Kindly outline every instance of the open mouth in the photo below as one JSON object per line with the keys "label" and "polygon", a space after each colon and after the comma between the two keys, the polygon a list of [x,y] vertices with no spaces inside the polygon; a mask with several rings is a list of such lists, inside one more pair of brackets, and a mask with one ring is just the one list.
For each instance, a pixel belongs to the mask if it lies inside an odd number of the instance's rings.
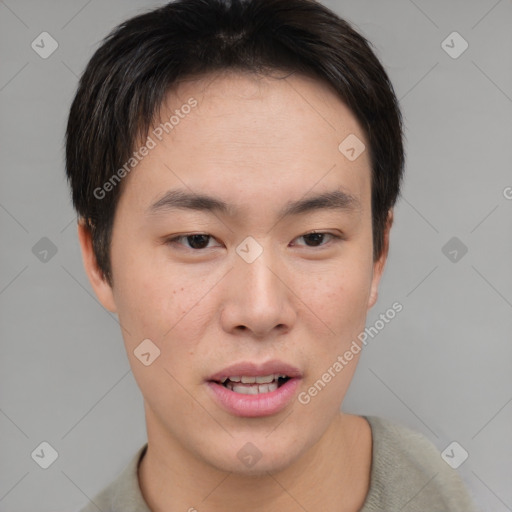
{"label": "open mouth", "polygon": [[231,376],[226,378],[218,383],[222,385],[226,388],[236,393],[250,395],[254,395],[272,392],[276,390],[290,379],[287,375],[279,374],[272,374],[265,376]]}
{"label": "open mouth", "polygon": [[209,392],[216,403],[230,414],[240,417],[261,417],[277,414],[291,404],[299,389],[303,376],[302,372],[296,367],[278,360],[272,360],[259,365],[248,361],[243,361],[232,365],[210,376],[206,381]]}

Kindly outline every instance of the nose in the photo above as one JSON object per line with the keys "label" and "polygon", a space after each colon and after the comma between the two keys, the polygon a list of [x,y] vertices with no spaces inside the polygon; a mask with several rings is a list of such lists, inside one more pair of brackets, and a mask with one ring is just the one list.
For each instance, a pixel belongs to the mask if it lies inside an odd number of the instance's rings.
{"label": "nose", "polygon": [[221,322],[223,330],[231,334],[239,334],[243,332],[260,339],[287,332],[291,329],[296,319],[296,309],[294,305],[294,296],[284,266],[279,264],[276,257],[272,255],[270,250],[263,250],[262,254],[252,263],[245,262],[241,257],[236,256],[233,270],[228,274],[228,278],[224,284],[226,296],[221,312]]}

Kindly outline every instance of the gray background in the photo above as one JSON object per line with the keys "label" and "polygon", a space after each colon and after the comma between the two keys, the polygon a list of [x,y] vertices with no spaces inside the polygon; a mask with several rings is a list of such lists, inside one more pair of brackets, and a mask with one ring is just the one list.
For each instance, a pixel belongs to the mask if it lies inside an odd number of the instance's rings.
{"label": "gray background", "polygon": [[[382,282],[379,301],[369,315],[368,326],[396,300],[403,304],[404,310],[367,345],[343,409],[351,413],[384,415],[422,432],[442,451],[455,439],[470,455],[458,469],[482,510],[501,512],[512,510],[512,384],[512,228],[512,169],[512,1],[333,0],[325,3],[357,26],[372,42],[389,73],[401,101],[406,127],[407,167],[402,199],[397,206],[388,265]],[[70,197],[64,176],[63,139],[68,110],[81,72],[101,39],[120,21],[163,3],[144,0],[92,0],[52,1],[0,0],[0,136],[1,152],[0,223],[2,232],[0,283],[1,350],[0,355],[0,512],[78,510],[119,472],[146,439],[142,399],[129,368],[116,318],[102,308],[93,295],[82,266]],[[30,455],[43,440],[51,444],[60,456],[47,470],[40,468]],[[60,46],[51,56],[43,60],[30,46],[42,31],[49,32]],[[455,30],[470,44],[459,58],[452,58],[440,44]],[[452,237],[459,238],[456,262],[451,247],[441,250]],[[46,236],[58,250],[53,256],[47,241],[39,242]],[[469,251],[461,258],[462,243]],[[460,50],[460,40],[449,44]]]}

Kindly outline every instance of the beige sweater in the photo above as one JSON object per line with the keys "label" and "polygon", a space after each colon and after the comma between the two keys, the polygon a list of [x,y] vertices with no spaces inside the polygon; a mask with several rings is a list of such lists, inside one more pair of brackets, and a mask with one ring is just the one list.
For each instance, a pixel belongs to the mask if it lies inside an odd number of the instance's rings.
{"label": "beige sweater", "polygon": [[[446,464],[433,444],[420,434],[400,425],[383,418],[372,416],[364,416],[371,426],[373,442],[370,488],[360,512],[477,512],[457,472]],[[138,463],[148,444],[140,448],[128,465],[114,481],[94,498],[81,512],[129,512],[151,512],[144,500],[139,487],[137,473]]]}

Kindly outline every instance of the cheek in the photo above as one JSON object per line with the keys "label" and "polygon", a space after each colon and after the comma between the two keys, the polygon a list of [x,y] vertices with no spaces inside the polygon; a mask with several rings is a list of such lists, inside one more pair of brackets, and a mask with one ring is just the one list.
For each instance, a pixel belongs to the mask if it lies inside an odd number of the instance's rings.
{"label": "cheek", "polygon": [[[160,326],[160,320],[164,322],[164,312],[173,309],[182,302],[178,299],[183,293],[185,286],[170,273],[171,267],[155,261],[155,250],[142,242],[138,243],[120,235],[112,244],[112,262],[114,286],[113,292],[120,319],[122,316],[128,324],[132,324],[135,328],[144,330],[152,327],[153,332]],[[168,322],[173,320],[169,317]],[[170,308],[171,304],[174,308]]]}
{"label": "cheek", "polygon": [[[165,318],[165,311],[169,309],[172,298],[177,296],[179,288],[167,286],[165,282],[158,273],[132,252],[130,258],[119,257],[113,252],[112,256],[114,285],[113,289],[114,297],[126,347],[129,355],[142,340],[149,339],[161,347],[161,339],[166,330],[171,329],[173,318]],[[120,250],[118,254],[122,254]]]}
{"label": "cheek", "polygon": [[[311,287],[308,293],[303,289],[304,302],[314,314],[307,329],[314,343],[308,347],[313,355],[310,359],[305,385],[299,403],[304,407],[322,411],[334,411],[339,409],[355,372],[361,351],[358,344],[352,352],[353,343],[364,329],[371,281],[371,273],[362,265],[331,273],[315,280],[315,286]],[[320,327],[324,334],[319,336]]]}
{"label": "cheek", "polygon": [[178,370],[176,362],[190,359],[194,355],[197,345],[204,334],[205,315],[209,316],[209,297],[203,298],[214,283],[212,276],[202,275],[196,271],[193,276],[184,272],[180,267],[153,260],[151,253],[145,254],[130,251],[131,258],[122,258],[123,250],[119,250],[112,256],[114,272],[114,295],[126,348],[129,354],[145,339],[151,339],[161,350],[159,362],[170,368]]}
{"label": "cheek", "polygon": [[[193,287],[189,277],[162,266],[138,264],[134,254],[130,260],[117,260],[114,288],[114,293],[125,346],[135,378],[144,396],[155,410],[177,407],[184,413],[192,412],[192,407],[181,384],[185,383],[197,357],[197,345],[202,336],[200,316],[201,308],[196,306],[201,296],[201,287],[197,282]],[[137,356],[142,342],[148,339],[155,345],[149,345],[152,359],[154,354],[159,353],[147,367]]]}
{"label": "cheek", "polygon": [[306,281],[302,280],[297,284],[298,294],[313,314],[334,332],[330,332],[335,338],[336,343],[340,344],[340,338],[344,340],[358,331],[364,324],[366,317],[371,281],[371,266],[358,263],[350,266],[344,265],[342,269],[340,265],[320,275],[312,276]]}

